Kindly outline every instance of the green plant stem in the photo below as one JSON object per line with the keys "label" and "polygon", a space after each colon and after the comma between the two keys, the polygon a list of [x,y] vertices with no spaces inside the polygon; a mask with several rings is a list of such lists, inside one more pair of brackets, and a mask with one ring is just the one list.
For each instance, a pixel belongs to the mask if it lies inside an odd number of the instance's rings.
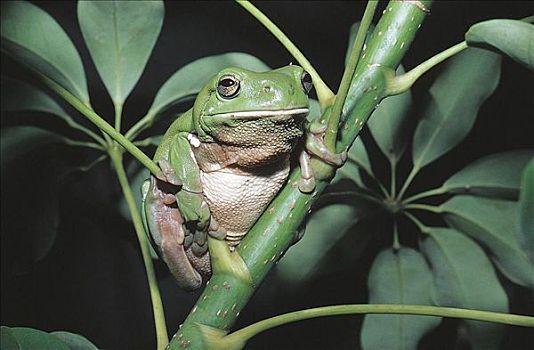
{"label": "green plant stem", "polygon": [[390,161],[390,198],[396,198],[396,168],[397,164],[396,161]]}
{"label": "green plant stem", "polygon": [[143,261],[147,276],[151,299],[156,332],[157,346],[157,350],[164,350],[168,343],[168,337],[164,314],[163,306],[160,294],[149,248],[141,217],[124,168],[122,158],[122,151],[117,147],[113,148],[109,153],[112,161],[127,204],[130,212],[141,251]]}
{"label": "green plant stem", "polygon": [[355,197],[363,199],[385,209],[387,209],[382,199],[375,197],[375,195],[363,193],[358,191],[340,191],[338,192],[331,192],[322,194],[320,198],[317,200],[317,204],[327,202],[334,199],[347,198],[354,198]]}
{"label": "green plant stem", "polygon": [[401,246],[399,238],[397,221],[396,218],[394,218],[393,223],[393,244],[392,246],[395,251],[399,250]]}
{"label": "green plant stem", "polygon": [[120,133],[121,128],[122,112],[123,105],[120,103],[115,103],[114,101],[115,119],[115,130]]}
{"label": "green plant stem", "polygon": [[419,172],[420,168],[418,165],[414,164],[414,165],[403,185],[399,192],[398,197],[402,199],[405,193],[409,186],[412,182],[417,174]]}
{"label": "green plant stem", "polygon": [[137,135],[147,128],[152,125],[155,115],[149,111],[145,116],[138,121],[125,133],[125,137],[130,140],[131,140],[135,139]]}
{"label": "green plant stem", "polygon": [[447,193],[448,189],[444,187],[439,187],[441,188],[437,188],[429,190],[419,193],[416,194],[403,200],[403,203],[408,204],[417,201],[417,200],[433,196],[441,195]]}
{"label": "green plant stem", "polygon": [[434,213],[438,214],[442,212],[442,211],[439,207],[430,205],[422,204],[407,204],[402,207],[405,209],[411,209],[428,211]]}
{"label": "green plant stem", "polygon": [[319,102],[323,111],[326,106],[330,105],[334,95],[330,88],[326,84],[309,61],[284,33],[264,14],[252,4],[248,1],[235,1],[259,21],[263,25],[267,28],[270,33],[275,36],[304,69],[311,75],[316,91]]}
{"label": "green plant stem", "polygon": [[68,145],[72,146],[85,147],[102,151],[106,149],[102,146],[102,145],[91,142],[73,140],[69,138],[63,137],[63,141]]}
{"label": "green plant stem", "polygon": [[455,45],[430,58],[409,71],[388,81],[388,86],[386,91],[389,96],[400,94],[406,91],[424,74],[429,70],[443,61],[455,55],[468,47],[466,42],[464,41]]}
{"label": "green plant stem", "polygon": [[534,327],[534,317],[530,316],[519,315],[467,309],[421,305],[374,304],[353,304],[349,305],[341,305],[321,307],[287,313],[266,319],[241,329],[224,337],[227,338],[234,338],[249,339],[258,334],[266,330],[289,323],[313,318],[339,315],[362,314],[403,314],[433,316],[466,319],[511,325],[529,327]]}
{"label": "green plant stem", "polygon": [[90,137],[104,149],[106,148],[106,141],[91,130],[79,124],[75,121],[69,118],[64,118],[67,124],[68,125],[72,128],[80,131]]}
{"label": "green plant stem", "polygon": [[337,136],[342,109],[345,102],[356,67],[370,26],[378,3],[378,1],[372,0],[368,0],[355,40],[352,47],[348,62],[345,68],[337,94],[336,93],[334,104],[330,113],[324,138],[324,143],[327,148],[331,150],[335,150],[335,144],[337,140]]}
{"label": "green plant stem", "polygon": [[[88,106],[82,102],[80,100],[58,84],[44,75],[40,74],[41,77],[46,84],[61,97],[86,117],[101,130],[111,137],[114,140],[123,147],[153,174],[156,175],[160,170],[158,166],[137,147],[124,136],[97,114]],[[111,144],[107,147],[113,147]]]}
{"label": "green plant stem", "polygon": [[422,233],[428,233],[429,231],[428,227],[425,225],[418,219],[413,215],[410,213],[406,211],[404,211],[403,214],[413,222],[418,228]]}
{"label": "green plant stem", "polygon": [[[374,181],[379,187],[382,192],[386,197],[388,196],[388,192],[380,180],[376,177],[374,173],[360,162],[357,158],[350,154],[348,156],[348,161],[350,161],[354,163],[357,167],[365,172],[370,178],[374,180]],[[343,171],[342,167],[339,171],[343,172]],[[349,177],[350,179],[350,176],[346,176]]]}

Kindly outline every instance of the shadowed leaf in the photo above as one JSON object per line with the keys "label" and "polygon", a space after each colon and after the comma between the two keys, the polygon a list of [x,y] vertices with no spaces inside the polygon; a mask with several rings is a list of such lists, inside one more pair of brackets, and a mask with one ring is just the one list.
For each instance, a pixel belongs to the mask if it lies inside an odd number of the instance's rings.
{"label": "shadowed leaf", "polygon": [[[431,290],[432,274],[423,256],[418,252],[410,248],[401,247],[397,252],[390,249],[383,250],[375,259],[369,273],[368,282],[370,304],[406,304],[431,305]],[[366,315],[362,326],[361,339],[363,349],[378,349],[401,350],[416,349],[419,342],[423,335],[438,325],[442,319],[437,317],[401,315]]]}
{"label": "shadowed leaf", "polygon": [[77,10],[81,31],[97,70],[107,90],[115,104],[122,105],[138,81],[143,71],[158,37],[163,23],[164,9],[163,1],[79,1]]}
{"label": "shadowed leaf", "polygon": [[[431,228],[430,237],[424,240],[422,244],[422,251],[430,262],[433,275],[433,285],[432,293],[434,302],[439,306],[459,307],[461,308],[502,312],[508,312],[508,301],[507,296],[498,279],[491,263],[481,248],[469,238],[454,230],[446,228]],[[461,321],[466,323],[468,336],[473,349],[487,350],[498,349],[503,334],[504,326],[492,323],[473,321]]]}
{"label": "shadowed leaf", "polygon": [[534,150],[519,150],[500,153],[487,156],[475,161],[446,180],[443,186],[450,192],[471,194],[488,196],[514,200],[518,198],[521,172],[528,162],[534,155]]}
{"label": "shadowed leaf", "polygon": [[89,105],[89,98],[84,70],[79,54],[68,36],[57,22],[47,13],[38,7],[26,1],[4,1],[1,7],[1,24],[2,50],[24,65],[56,82],[85,103]]}
{"label": "shadowed leaf", "polygon": [[510,57],[517,62],[534,71],[534,25],[519,20],[503,19],[495,19],[478,23],[470,27],[465,36],[466,41],[468,45],[473,46],[493,49]]}
{"label": "shadowed leaf", "polygon": [[527,165],[523,172],[521,183],[521,192],[519,202],[519,223],[518,232],[520,245],[529,257],[531,262],[534,264],[534,158]]}
{"label": "shadowed leaf", "polygon": [[470,131],[475,121],[479,109],[482,104],[493,92],[497,86],[500,75],[500,65],[501,59],[500,55],[480,49],[470,48],[453,57],[444,70],[430,88],[430,95],[431,99],[423,114],[415,131],[412,153],[414,168],[419,169],[437,159],[457,145]]}
{"label": "shadowed leaf", "polygon": [[516,283],[534,288],[534,265],[530,263],[525,253],[519,245],[516,230],[516,218],[517,202],[505,201],[479,197],[465,196],[455,196],[441,206],[444,211],[446,221],[454,228],[470,236],[485,245],[490,251],[493,259],[501,271],[510,279]]}

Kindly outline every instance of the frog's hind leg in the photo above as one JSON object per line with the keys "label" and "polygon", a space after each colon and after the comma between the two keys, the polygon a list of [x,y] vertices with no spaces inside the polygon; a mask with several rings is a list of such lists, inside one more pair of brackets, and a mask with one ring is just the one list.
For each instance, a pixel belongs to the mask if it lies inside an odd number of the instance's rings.
{"label": "frog's hind leg", "polygon": [[168,193],[165,189],[165,183],[151,176],[151,183],[145,201],[145,212],[147,216],[147,224],[151,235],[159,254],[168,266],[170,271],[181,288],[187,290],[194,290],[199,288],[202,283],[202,277],[193,266],[188,258],[184,244],[186,233],[183,225],[184,221],[180,211],[177,206],[173,196]]}

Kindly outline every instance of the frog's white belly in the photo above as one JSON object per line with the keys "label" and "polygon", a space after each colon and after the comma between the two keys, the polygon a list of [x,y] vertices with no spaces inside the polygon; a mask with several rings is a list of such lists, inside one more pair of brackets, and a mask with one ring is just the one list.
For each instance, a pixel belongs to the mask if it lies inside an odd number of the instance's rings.
{"label": "frog's white belly", "polygon": [[201,172],[201,179],[206,200],[212,214],[222,228],[227,230],[227,241],[231,244],[236,245],[248,231],[283,185],[288,177],[289,169],[289,162],[285,161],[267,173],[252,173],[230,168],[226,168],[211,172]]}

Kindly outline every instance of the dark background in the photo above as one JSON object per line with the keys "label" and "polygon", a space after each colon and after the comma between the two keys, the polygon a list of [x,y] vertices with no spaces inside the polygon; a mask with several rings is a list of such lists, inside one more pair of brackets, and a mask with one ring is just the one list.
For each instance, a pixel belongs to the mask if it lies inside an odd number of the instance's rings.
{"label": "dark background", "polygon": [[[119,188],[106,163],[88,173],[69,177],[60,187],[61,220],[55,244],[47,257],[33,265],[20,268],[17,258],[25,254],[26,247],[24,237],[19,237],[13,220],[31,220],[32,214],[24,205],[29,201],[46,207],[47,199],[31,195],[34,188],[46,185],[39,174],[62,161],[51,157],[44,160],[34,154],[8,174],[2,172],[2,268],[1,325],[25,326],[48,330],[66,330],[82,334],[104,349],[154,349],[154,341],[151,311],[144,270],[132,226],[118,211]],[[233,51],[248,52],[259,57],[272,67],[282,66],[294,61],[277,40],[240,7],[229,1],[211,2],[181,2],[166,2],[163,28],[151,58],[139,83],[127,101],[123,126],[128,127],[147,110],[157,90],[175,70],[198,57]],[[458,147],[422,173],[422,179],[414,184],[422,188],[435,185],[470,162],[486,154],[533,146],[533,73],[509,60],[503,59],[501,84],[495,94],[483,105],[473,131]],[[274,22],[278,24],[311,61],[331,88],[336,87],[341,77],[349,27],[362,16],[365,3],[332,1],[288,2],[269,1],[256,3]],[[321,305],[366,302],[366,274],[374,256],[383,243],[379,236],[363,254],[359,268],[328,276],[295,290],[288,290],[276,279],[276,271],[272,272],[242,314],[239,325],[245,325],[283,312]],[[471,24],[488,18],[522,18],[533,13],[532,3],[508,1],[437,1],[402,63],[409,68],[460,41]],[[254,338],[247,348],[254,349],[352,349],[357,348],[362,316],[346,316],[306,321],[274,329]],[[35,3],[56,18],[73,40],[82,55],[93,103],[98,113],[111,119],[112,105],[90,59],[77,23],[75,2],[46,1]],[[156,264],[170,335],[185,317],[198,295],[182,292],[175,285],[164,266]],[[455,320],[445,320],[439,328],[424,338],[420,347],[426,349],[466,348],[465,342],[455,342]],[[531,294],[515,285],[506,289],[512,299],[511,312],[534,314]],[[526,329],[509,327],[502,347],[509,349],[521,349],[534,340]],[[414,101],[424,101],[424,94],[439,67],[422,78],[414,89]],[[2,75],[16,76],[23,74],[17,65],[3,57]],[[69,152],[61,157],[83,163],[95,155]],[[2,126],[15,125],[13,118],[2,116]],[[374,164],[379,170],[384,165]]]}

